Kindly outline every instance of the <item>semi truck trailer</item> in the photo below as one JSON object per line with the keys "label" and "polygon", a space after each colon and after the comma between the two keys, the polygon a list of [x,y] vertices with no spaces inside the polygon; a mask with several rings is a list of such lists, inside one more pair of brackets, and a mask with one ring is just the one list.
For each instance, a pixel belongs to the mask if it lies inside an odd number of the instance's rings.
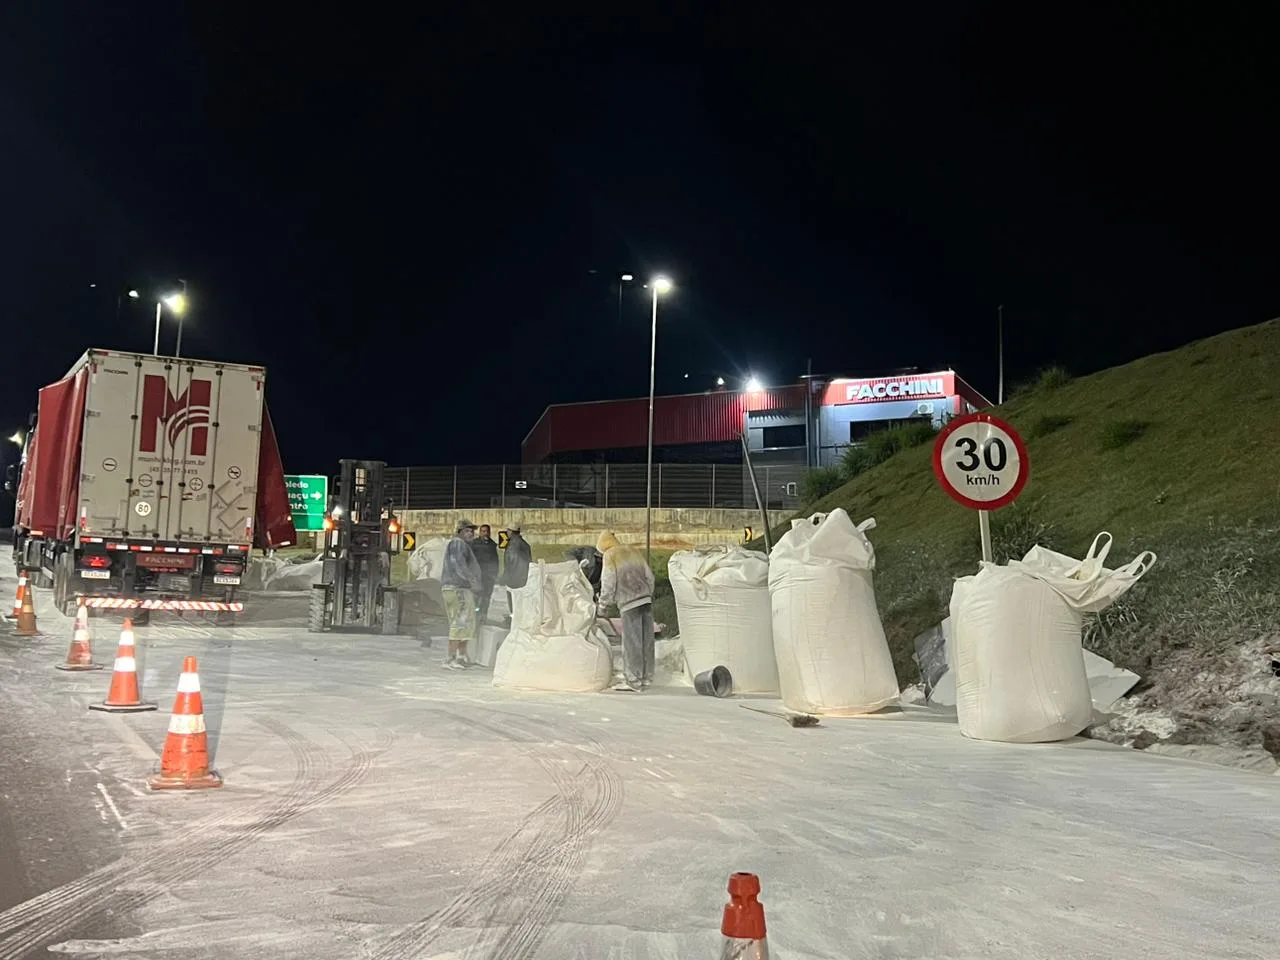
{"label": "semi truck trailer", "polygon": [[17,492],[14,546],[16,564],[54,593],[55,602],[68,613],[82,596],[88,607],[146,611],[157,610],[235,612],[244,608],[236,597],[253,545],[272,550],[296,541],[277,443],[265,403],[264,367],[90,348],[58,382],[40,389],[34,431],[27,437]]}

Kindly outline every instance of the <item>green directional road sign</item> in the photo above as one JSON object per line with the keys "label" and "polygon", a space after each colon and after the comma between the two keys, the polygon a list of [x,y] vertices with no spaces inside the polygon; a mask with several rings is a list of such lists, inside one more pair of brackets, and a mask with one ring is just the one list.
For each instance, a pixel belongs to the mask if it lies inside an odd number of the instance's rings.
{"label": "green directional road sign", "polygon": [[297,532],[314,532],[323,530],[323,519],[327,504],[328,486],[328,477],[313,475],[286,475],[285,478],[292,517]]}

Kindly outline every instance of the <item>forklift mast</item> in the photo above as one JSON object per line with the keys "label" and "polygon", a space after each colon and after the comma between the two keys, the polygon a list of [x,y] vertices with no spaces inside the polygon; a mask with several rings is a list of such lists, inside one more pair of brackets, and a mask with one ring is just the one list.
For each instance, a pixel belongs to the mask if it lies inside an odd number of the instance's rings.
{"label": "forklift mast", "polygon": [[398,628],[399,605],[390,578],[390,557],[399,552],[402,538],[391,500],[384,496],[384,461],[339,460],[340,469],[326,515],[321,584],[316,585],[312,600],[311,629],[354,628],[379,629],[385,633],[395,633]]}

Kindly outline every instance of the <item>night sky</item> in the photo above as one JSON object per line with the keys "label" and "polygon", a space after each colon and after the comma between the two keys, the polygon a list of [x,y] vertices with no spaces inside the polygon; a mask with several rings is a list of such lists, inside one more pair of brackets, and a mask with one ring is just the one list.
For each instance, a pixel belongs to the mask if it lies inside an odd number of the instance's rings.
{"label": "night sky", "polygon": [[1280,314],[1279,77],[1272,6],[1169,2],[1154,4],[895,4],[806,16],[799,5],[727,5],[722,16],[696,16],[650,5],[607,17],[477,4],[446,20],[359,5],[265,14],[266,4],[9,3],[0,18],[0,179],[5,370],[0,382],[4,434],[25,422],[38,386],[58,378],[87,346],[150,351],[153,307],[115,304],[118,291],[189,281],[193,304],[184,329],[184,354],[267,366],[269,401],[289,472],[330,471],[339,456],[374,457],[396,464],[518,462],[520,442],[547,403],[643,395],[648,379],[648,306],[637,284],[618,319],[615,274],[667,272],[679,287],[662,308],[658,391],[695,390],[754,370],[770,383],[793,381],[812,357],[815,373],[865,374],[950,365],[984,391],[995,393],[995,307],[1005,304],[1009,381],[1055,363],[1081,374]]}

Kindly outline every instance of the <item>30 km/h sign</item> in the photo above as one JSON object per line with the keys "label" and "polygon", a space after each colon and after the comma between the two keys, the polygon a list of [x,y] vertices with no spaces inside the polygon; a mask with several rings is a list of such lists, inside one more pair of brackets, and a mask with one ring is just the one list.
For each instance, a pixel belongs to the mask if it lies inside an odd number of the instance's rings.
{"label": "30 km/h sign", "polygon": [[993,562],[993,555],[989,512],[1012,503],[1025,486],[1029,471],[1029,459],[1023,440],[1012,427],[997,418],[985,413],[977,413],[951,420],[937,436],[933,453],[933,470],[940,484],[951,497],[964,506],[979,511],[983,560]]}
{"label": "30 km/h sign", "polygon": [[297,532],[316,532],[323,530],[323,520],[328,498],[328,478],[324,476],[310,475],[285,475],[285,481],[294,525]]}
{"label": "30 km/h sign", "polygon": [[959,503],[974,510],[994,510],[1012,503],[1021,492],[1027,480],[1029,465],[1028,455],[1022,439],[1012,427],[989,414],[977,413],[951,420],[936,438],[933,459],[934,472],[943,489]]}

